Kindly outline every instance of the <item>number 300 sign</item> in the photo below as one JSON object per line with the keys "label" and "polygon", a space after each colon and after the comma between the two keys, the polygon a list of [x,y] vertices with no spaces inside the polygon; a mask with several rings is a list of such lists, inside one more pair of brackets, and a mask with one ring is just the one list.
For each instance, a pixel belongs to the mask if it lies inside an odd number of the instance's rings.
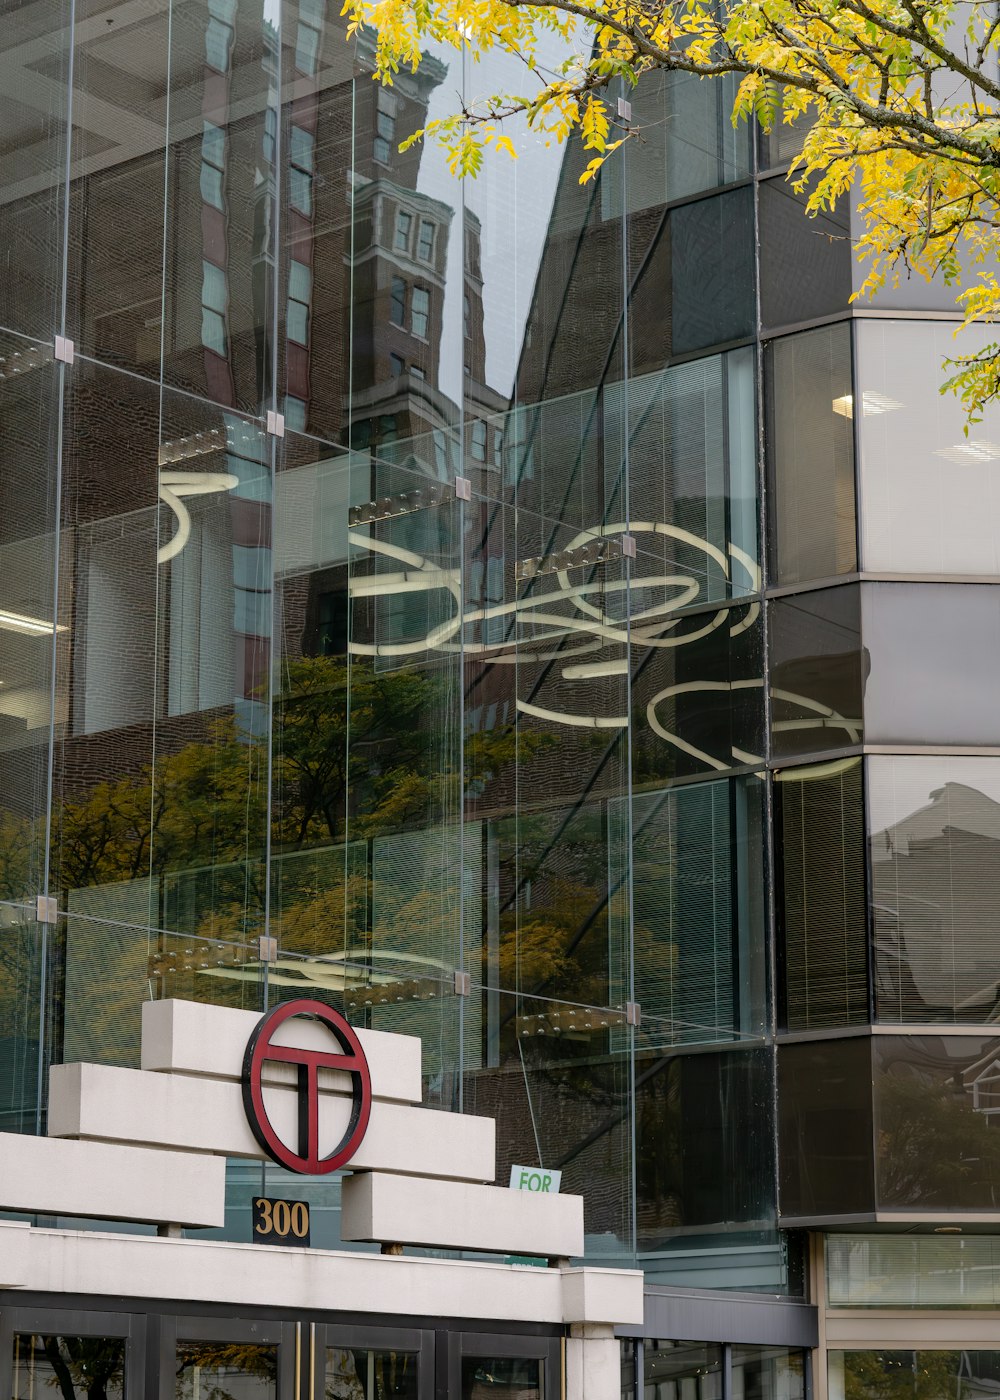
{"label": "number 300 sign", "polygon": [[258,1197],[253,1199],[253,1237],[256,1242],[303,1247],[310,1245],[310,1225],[308,1204],[302,1200],[292,1201]]}

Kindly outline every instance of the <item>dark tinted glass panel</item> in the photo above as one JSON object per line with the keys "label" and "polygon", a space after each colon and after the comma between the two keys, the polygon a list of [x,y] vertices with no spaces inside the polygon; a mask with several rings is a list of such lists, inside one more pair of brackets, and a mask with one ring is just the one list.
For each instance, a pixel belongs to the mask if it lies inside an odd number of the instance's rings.
{"label": "dark tinted glass panel", "polygon": [[874,1208],[873,1124],[871,1094],[871,1041],[865,1035],[826,1042],[808,1042],[778,1046],[778,1068],[780,1212],[783,1218],[804,1218],[871,1212]]}
{"label": "dark tinted glass panel", "polygon": [[331,1400],[417,1400],[418,1358],[416,1353],[391,1350],[372,1351],[343,1347],[330,1347],[326,1350],[324,1395]]}
{"label": "dark tinted glass panel", "polygon": [[203,1400],[206,1395],[222,1400],[277,1400],[278,1351],[273,1347],[235,1343],[206,1342],[178,1342],[175,1363],[175,1400]]}
{"label": "dark tinted glass panel", "polygon": [[862,631],[871,669],[865,685],[865,739],[875,742],[949,743],[993,746],[997,741],[997,696],[1000,691],[1000,589],[989,586],[918,584],[870,584],[862,588]]}
{"label": "dark tinted glass panel", "polygon": [[635,797],[632,810],[635,997],[642,1005],[644,1022],[655,1024],[655,1033],[666,1043],[702,1042],[762,1032],[764,995],[762,807],[764,784],[754,776],[727,781],[695,784]]}
{"label": "dark tinted glass panel", "polygon": [[735,1346],[732,1351],[733,1381],[733,1396],[741,1396],[743,1400],[805,1400],[805,1376],[804,1353],[781,1347],[751,1346]]}
{"label": "dark tinted glass panel", "polygon": [[685,1400],[722,1400],[722,1347],[711,1343],[658,1341],[647,1342],[643,1350],[644,1394],[647,1400],[678,1400],[683,1396]]}
{"label": "dark tinted glass panel", "polygon": [[[48,348],[13,336],[0,335],[0,833],[0,900],[30,900],[43,889],[47,787],[52,713],[53,640],[62,659],[68,654],[70,633],[65,620],[55,620],[55,538],[60,378]],[[56,724],[63,720],[63,708],[56,704]]]}
{"label": "dark tinted glass panel", "polygon": [[774,340],[767,351],[768,456],[772,490],[769,505],[772,579],[780,585],[852,572],[857,566],[850,331],[848,322]]}
{"label": "dark tinted glass panel", "polygon": [[1000,1109],[1000,1041],[993,1037],[879,1036],[875,1038],[873,1067],[876,1135],[879,1146],[877,1161],[877,1194],[880,1209],[943,1211],[995,1210],[1000,1172],[1000,1137],[995,1130],[995,1116]]}
{"label": "dark tinted glass panel", "polygon": [[799,776],[794,769],[783,769],[774,785],[776,836],[775,860],[779,971],[784,1023],[790,1032],[865,1023],[869,1017],[866,959],[865,902],[861,760],[855,759],[816,767]]}
{"label": "dark tinted glass panel", "polygon": [[792,159],[801,150],[809,123],[807,119],[799,118],[788,124],[779,117],[775,124],[769,132],[761,132],[758,139],[759,165],[762,170],[783,165]]}
{"label": "dark tinted glass panel", "polygon": [[[631,1071],[627,1049],[631,1035],[621,1009],[517,995],[486,988],[473,994],[482,1001],[484,1067],[465,1073],[464,1112],[492,1117],[497,1123],[497,1181],[507,1181],[513,1164],[532,1164],[562,1170],[561,1191],[583,1195],[586,1250],[599,1249],[606,1263],[632,1259],[631,1198]],[[542,936],[527,952],[538,963],[546,951]]]}
{"label": "dark tinted glass panel", "polygon": [[[639,1226],[638,1253],[660,1256],[706,1246],[700,1231],[714,1222],[726,1221],[731,1232],[764,1225],[773,1218],[774,1165],[772,1155],[772,1073],[770,1052],[758,1050],[673,1055],[642,1048],[636,1056],[637,1209]],[[644,1028],[644,1042],[656,1033]],[[714,1248],[725,1248],[717,1235]]]}
{"label": "dark tinted glass panel", "polygon": [[763,667],[760,604],[752,603],[707,613],[687,613],[658,645],[655,640],[643,651],[636,646],[637,631],[633,631],[632,712],[645,717],[645,724],[635,731],[633,743],[633,778],[636,787],[647,787],[675,777],[706,774],[760,762],[763,749]]}
{"label": "dark tinted glass panel", "polygon": [[39,1008],[41,993],[41,953],[45,931],[22,910],[16,912],[8,907],[3,912],[9,923],[4,936],[4,951],[0,969],[0,1023],[4,1027],[0,1039],[0,1132],[36,1132],[39,1120]]}
{"label": "dark tinted glass panel", "polygon": [[61,327],[59,319],[63,270],[64,200],[69,95],[66,79],[72,35],[69,6],[61,5],[41,11],[19,6],[6,13],[0,33],[0,66],[5,76],[0,88],[0,129],[4,134],[0,213],[0,246],[4,248],[3,275],[0,279],[0,326],[51,341]]}
{"label": "dark tinted glass panel", "polygon": [[643,126],[643,141],[630,143],[627,149],[627,212],[666,204],[698,192],[733,182],[749,174],[750,128],[748,123],[732,124],[731,115],[737,85],[730,76],[708,85],[691,74],[653,72],[646,75],[631,98],[634,119]]}
{"label": "dark tinted glass panel", "polygon": [[630,379],[627,385],[610,385],[605,394],[605,452],[614,444],[627,449],[631,499],[630,531],[637,537],[638,556],[631,579],[633,625],[660,637],[674,628],[673,610],[682,605],[750,594],[758,589],[755,379],[752,349],[744,348],[719,356],[710,356]]}
{"label": "dark tinted glass panel", "polygon": [[669,222],[672,298],[672,352],[678,354],[751,335],[754,323],[753,212],[752,191],[749,187],[676,208],[671,212]]}
{"label": "dark tinted glass panel", "polygon": [[840,201],[836,209],[808,217],[805,212],[806,193],[798,194],[782,176],[759,184],[759,205],[761,265],[761,317],[766,328],[795,324],[846,309],[852,292],[850,232],[846,201]]}
{"label": "dark tinted glass panel", "polygon": [[769,602],[771,738],[772,756],[779,757],[819,752],[858,745],[862,736],[862,696],[869,663],[861,645],[859,588],[844,587],[779,598]]}
{"label": "dark tinted glass panel", "polygon": [[542,1400],[541,1363],[535,1359],[504,1357],[493,1358],[466,1356],[462,1358],[461,1374],[462,1400],[487,1400],[490,1396],[500,1400]]}
{"label": "dark tinted glass panel", "polygon": [[1000,1004],[995,935],[1000,914],[1000,760],[956,757],[880,757],[868,759],[868,823],[875,943],[876,1006],[879,1020],[919,1022],[993,1022]]}
{"label": "dark tinted glass panel", "polygon": [[13,1396],[59,1395],[64,1400],[91,1400],[94,1396],[104,1400],[125,1400],[126,1392],[125,1376],[126,1342],[120,1338],[15,1334],[13,1341]]}

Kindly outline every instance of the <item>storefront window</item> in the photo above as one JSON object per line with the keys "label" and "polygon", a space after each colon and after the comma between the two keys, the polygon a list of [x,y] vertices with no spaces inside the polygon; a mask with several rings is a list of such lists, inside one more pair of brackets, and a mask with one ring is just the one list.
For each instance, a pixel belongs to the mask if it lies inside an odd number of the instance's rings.
{"label": "storefront window", "polygon": [[830,1400],[894,1400],[949,1400],[957,1396],[984,1396],[994,1394],[1000,1381],[1000,1351],[943,1350],[895,1351],[880,1349],[868,1351],[831,1351],[828,1355],[828,1379]]}
{"label": "storefront window", "polygon": [[13,1399],[50,1395],[64,1400],[125,1400],[125,1340],[120,1338],[15,1334],[13,1341]]}

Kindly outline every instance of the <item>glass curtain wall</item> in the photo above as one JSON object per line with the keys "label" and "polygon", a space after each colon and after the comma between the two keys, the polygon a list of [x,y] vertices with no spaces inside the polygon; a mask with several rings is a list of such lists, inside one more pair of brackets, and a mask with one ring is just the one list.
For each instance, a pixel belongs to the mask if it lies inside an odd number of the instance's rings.
{"label": "glass curtain wall", "polygon": [[[478,182],[455,182],[439,150],[400,142],[456,99],[517,81],[500,56],[467,73],[454,51],[435,52],[388,88],[371,82],[372,37],[346,42],[344,22],[320,0],[150,0],[91,11],[72,1],[9,18],[0,41],[0,118],[14,135],[0,164],[0,236],[14,259],[0,288],[0,877],[3,1127],[43,1130],[47,1064],[78,1059],[137,1065],[142,1001],[172,995],[258,1010],[305,991],[366,1025],[422,1037],[426,1103],[497,1119],[501,1182],[511,1161],[562,1169],[564,1189],[584,1193],[589,1256],[644,1263],[659,1280],[784,1289],[770,1132],[773,1077],[764,884],[768,799],[757,443],[756,252],[750,134],[728,123],[729,92],[671,78],[633,94],[649,134],[582,187],[583,152],[519,130],[519,161],[491,160]],[[337,1182],[310,1183],[317,1243],[337,1243]],[[243,1184],[259,1166],[233,1164],[229,1234],[244,1232]],[[833,639],[830,686],[848,684],[847,644]],[[839,386],[841,351],[824,344],[812,359]]]}

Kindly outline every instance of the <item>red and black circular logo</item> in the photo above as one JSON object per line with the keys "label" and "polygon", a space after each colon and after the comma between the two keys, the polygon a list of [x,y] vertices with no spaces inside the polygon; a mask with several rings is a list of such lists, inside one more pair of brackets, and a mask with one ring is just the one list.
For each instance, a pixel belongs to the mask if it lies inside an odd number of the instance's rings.
{"label": "red and black circular logo", "polygon": [[[361,1143],[368,1125],[372,1096],[369,1066],[356,1032],[343,1016],[317,1000],[303,998],[280,1004],[262,1018],[247,1043],[242,1072],[242,1091],[245,1110],[253,1135],[267,1155],[280,1165],[298,1174],[325,1175],[348,1163]],[[269,1120],[263,1097],[262,1072],[266,1061],[289,1063],[298,1066],[298,1138],[297,1151],[280,1139]],[[352,1112],[344,1136],[332,1153],[319,1157],[319,1103],[318,1072],[321,1067],[350,1073],[352,1084]],[[292,1017],[309,1017],[326,1025],[340,1050],[314,1050],[274,1043],[273,1036],[277,1029]]]}

